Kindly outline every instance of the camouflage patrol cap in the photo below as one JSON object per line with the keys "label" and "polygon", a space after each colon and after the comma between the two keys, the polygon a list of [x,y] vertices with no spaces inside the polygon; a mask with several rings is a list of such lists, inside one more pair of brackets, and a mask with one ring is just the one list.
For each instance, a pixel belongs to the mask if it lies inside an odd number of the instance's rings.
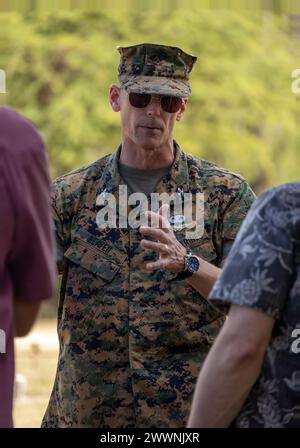
{"label": "camouflage patrol cap", "polygon": [[157,94],[170,95],[180,97],[186,97],[190,95],[191,89],[188,81],[190,73],[197,58],[186,53],[178,47],[167,46],[147,43],[126,47],[117,47],[121,55],[118,76],[121,87],[128,92]]}

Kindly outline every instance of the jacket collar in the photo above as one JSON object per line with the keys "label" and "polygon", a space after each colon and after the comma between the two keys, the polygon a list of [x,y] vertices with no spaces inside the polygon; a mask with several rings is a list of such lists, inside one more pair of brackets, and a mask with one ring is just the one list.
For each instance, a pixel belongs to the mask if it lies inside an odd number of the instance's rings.
{"label": "jacket collar", "polygon": [[[166,192],[171,194],[177,192],[189,192],[189,173],[187,161],[187,155],[181,149],[178,144],[174,141],[175,158],[168,174],[162,178],[155,191],[159,193]],[[124,185],[124,182],[120,175],[118,168],[118,163],[122,147],[120,146],[110,155],[102,176],[103,192],[115,194],[118,193],[119,185]]]}

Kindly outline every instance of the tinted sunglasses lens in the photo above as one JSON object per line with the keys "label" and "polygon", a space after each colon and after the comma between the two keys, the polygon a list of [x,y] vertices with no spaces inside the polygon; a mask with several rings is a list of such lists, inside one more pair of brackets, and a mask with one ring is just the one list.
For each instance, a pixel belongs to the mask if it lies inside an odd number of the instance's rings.
{"label": "tinted sunglasses lens", "polygon": [[178,111],[180,108],[182,103],[182,99],[178,97],[168,96],[162,96],[161,101],[161,106],[163,110],[169,113],[173,113],[178,112]]}
{"label": "tinted sunglasses lens", "polygon": [[130,92],[129,95],[129,101],[131,105],[132,106],[138,108],[143,108],[147,106],[150,103],[151,99],[151,95],[149,94],[142,94]]}

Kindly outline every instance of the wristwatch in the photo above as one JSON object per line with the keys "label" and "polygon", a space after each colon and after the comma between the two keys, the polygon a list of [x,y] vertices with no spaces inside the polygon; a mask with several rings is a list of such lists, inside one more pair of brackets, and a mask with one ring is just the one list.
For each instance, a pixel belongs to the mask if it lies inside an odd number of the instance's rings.
{"label": "wristwatch", "polygon": [[183,271],[179,274],[180,278],[184,279],[189,277],[193,274],[199,270],[200,266],[200,262],[198,257],[190,252],[185,256],[185,266],[184,271]]}

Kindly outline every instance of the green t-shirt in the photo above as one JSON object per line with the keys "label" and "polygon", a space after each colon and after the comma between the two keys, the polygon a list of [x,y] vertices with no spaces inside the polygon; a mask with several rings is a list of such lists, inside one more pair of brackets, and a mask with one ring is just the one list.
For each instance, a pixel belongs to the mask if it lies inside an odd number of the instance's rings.
{"label": "green t-shirt", "polygon": [[119,161],[118,166],[119,172],[121,176],[128,186],[132,193],[139,192],[146,194],[147,196],[154,192],[156,187],[162,178],[169,172],[172,165],[167,166],[159,168],[151,169],[141,169],[130,167],[124,164]]}

